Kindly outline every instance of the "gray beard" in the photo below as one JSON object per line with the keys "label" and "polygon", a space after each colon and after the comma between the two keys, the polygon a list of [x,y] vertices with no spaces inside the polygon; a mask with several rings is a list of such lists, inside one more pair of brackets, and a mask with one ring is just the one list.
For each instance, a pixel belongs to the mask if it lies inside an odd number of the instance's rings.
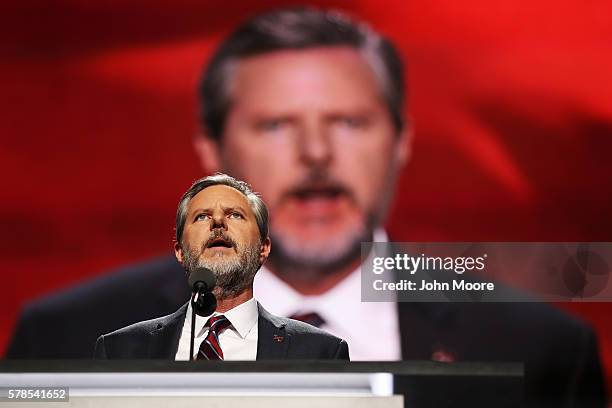
{"label": "gray beard", "polygon": [[199,252],[190,247],[184,254],[184,261],[185,269],[190,273],[201,266],[210,269],[214,274],[216,278],[216,286],[213,292],[217,299],[227,299],[235,297],[242,292],[253,285],[253,281],[256,273],[260,267],[259,257],[261,245],[259,244],[254,246],[245,248],[237,247],[238,253],[238,258],[230,259],[224,259],[222,256],[217,259],[200,259],[202,251]]}
{"label": "gray beard", "polygon": [[281,274],[291,275],[300,274],[303,278],[307,275],[324,275],[332,272],[354,261],[361,253],[361,242],[368,242],[373,240],[373,229],[368,221],[356,226],[341,237],[335,238],[314,240],[306,243],[295,239],[280,232],[271,231],[270,234],[274,247],[270,254],[269,261],[275,265]]}

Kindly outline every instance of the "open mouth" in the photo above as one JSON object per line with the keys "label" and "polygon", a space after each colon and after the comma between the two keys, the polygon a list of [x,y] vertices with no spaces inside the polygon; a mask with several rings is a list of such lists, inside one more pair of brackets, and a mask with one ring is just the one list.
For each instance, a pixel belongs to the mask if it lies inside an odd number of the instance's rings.
{"label": "open mouth", "polygon": [[207,248],[232,248],[234,247],[231,241],[230,240],[223,237],[216,237],[209,241],[206,247]]}
{"label": "open mouth", "polygon": [[346,194],[346,190],[338,186],[324,186],[320,187],[311,187],[298,189],[294,191],[292,195],[296,198],[300,200],[323,199],[335,199]]}

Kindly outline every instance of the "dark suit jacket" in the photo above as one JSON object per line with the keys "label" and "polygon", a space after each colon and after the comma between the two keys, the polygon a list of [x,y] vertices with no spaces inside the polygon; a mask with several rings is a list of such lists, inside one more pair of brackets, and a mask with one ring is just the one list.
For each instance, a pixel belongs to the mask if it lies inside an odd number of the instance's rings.
{"label": "dark suit jacket", "polygon": [[[335,359],[349,360],[348,346],[346,342],[324,331],[304,323],[294,320],[275,316],[266,311],[262,306],[258,305],[259,316],[258,325],[257,360],[292,359],[307,359],[312,360]],[[166,316],[137,323],[99,337],[96,343],[94,357],[101,359],[174,359],[177,352],[181,333],[186,315],[187,303],[173,313]]]}
{"label": "dark suit jacket", "polygon": [[[526,365],[526,393],[529,401],[537,401],[531,406],[578,407],[587,406],[606,407],[605,387],[595,337],[590,327],[574,318],[544,304],[487,304],[398,303],[402,355],[405,360],[429,360],[436,351],[448,352],[458,361],[524,361]],[[7,358],[90,358],[97,336],[136,322],[171,313],[181,306],[190,295],[183,271],[172,256],[165,256],[146,263],[126,268],[60,293],[32,302],[24,308],[8,352]],[[409,398],[416,398],[422,406],[427,406],[427,402],[446,395],[435,385],[410,386]],[[452,401],[436,401],[429,406],[453,406]],[[465,392],[479,392],[465,388]],[[457,383],[453,378],[448,384]]]}

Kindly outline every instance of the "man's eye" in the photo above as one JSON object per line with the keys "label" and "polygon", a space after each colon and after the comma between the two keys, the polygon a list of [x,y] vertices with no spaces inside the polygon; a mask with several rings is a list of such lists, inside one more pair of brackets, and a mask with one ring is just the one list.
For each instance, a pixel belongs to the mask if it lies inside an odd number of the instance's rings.
{"label": "man's eye", "polygon": [[263,120],[258,123],[257,127],[262,131],[269,132],[273,132],[281,130],[286,124],[287,126],[287,120],[281,119],[271,119],[267,120]]}
{"label": "man's eye", "polygon": [[338,122],[344,126],[351,128],[360,128],[365,126],[367,122],[365,118],[357,116],[345,116],[339,118]]}
{"label": "man's eye", "polygon": [[210,216],[207,214],[200,214],[196,216],[195,220],[198,221],[202,220],[206,220],[210,219]]}
{"label": "man's eye", "polygon": [[242,214],[235,212],[231,213],[230,214],[230,218],[237,219],[243,219],[244,217],[243,218]]}

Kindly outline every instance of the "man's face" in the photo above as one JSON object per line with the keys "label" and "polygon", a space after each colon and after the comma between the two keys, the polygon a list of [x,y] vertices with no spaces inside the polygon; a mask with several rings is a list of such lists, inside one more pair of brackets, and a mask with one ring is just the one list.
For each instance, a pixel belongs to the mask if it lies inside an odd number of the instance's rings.
{"label": "man's face", "polygon": [[233,188],[223,185],[217,185],[206,188],[193,197],[189,204],[181,244],[175,247],[177,259],[191,272],[198,267],[205,267],[210,269],[216,274],[218,290],[217,295],[222,298],[233,297],[251,285],[257,269],[266,260],[270,247],[269,239],[261,244],[260,235],[255,216],[245,196]]}
{"label": "man's face", "polygon": [[[219,165],[231,175],[247,181],[261,194],[269,207],[271,215],[271,235],[275,243],[274,257],[279,255],[298,264],[319,267],[332,266],[359,252],[360,242],[370,240],[372,229],[384,214],[391,195],[396,174],[406,155],[406,139],[397,134],[372,69],[357,50],[346,47],[328,47],[303,50],[280,51],[242,59],[236,65],[229,87],[232,103],[227,117]],[[214,157],[202,157],[203,162],[214,163]]]}

